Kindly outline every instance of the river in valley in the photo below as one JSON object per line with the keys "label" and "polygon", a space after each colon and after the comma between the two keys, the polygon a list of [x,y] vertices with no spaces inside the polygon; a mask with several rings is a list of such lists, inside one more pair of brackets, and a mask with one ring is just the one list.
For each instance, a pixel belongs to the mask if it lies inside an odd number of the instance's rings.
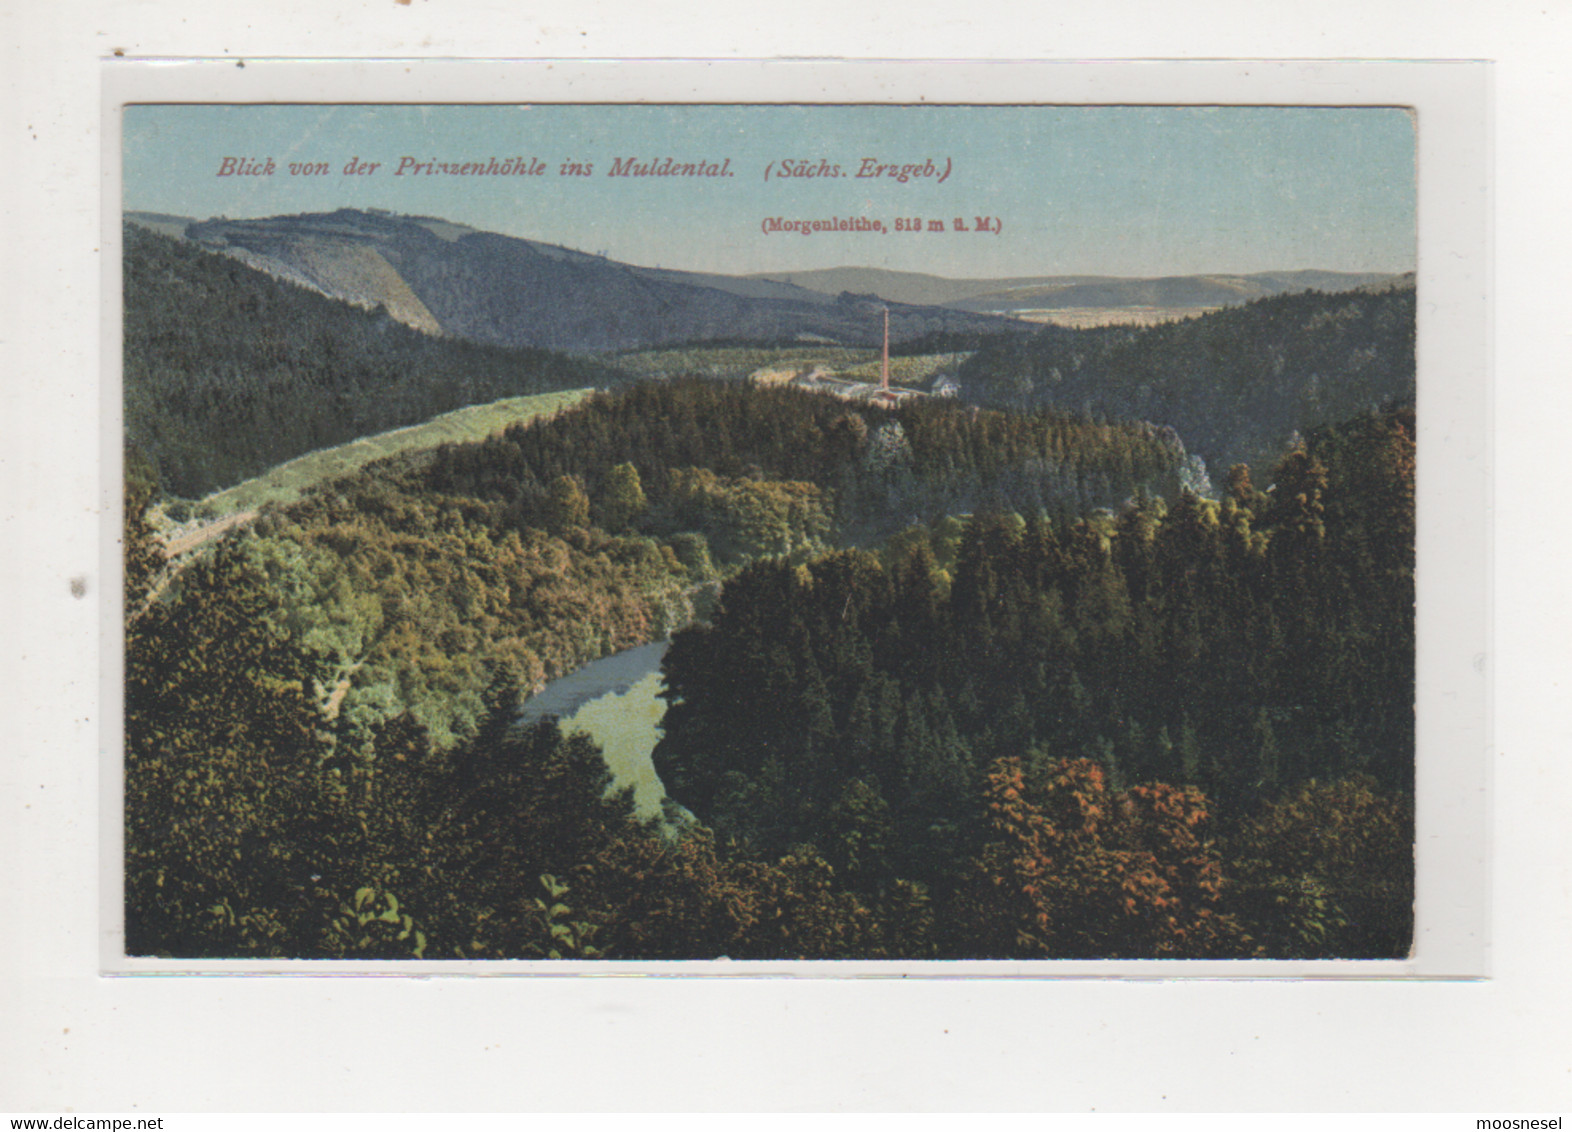
{"label": "river in valley", "polygon": [[660,737],[666,702],[658,696],[662,685],[661,663],[669,642],[661,641],[602,658],[550,683],[523,704],[520,719],[530,725],[549,715],[556,715],[564,733],[584,732],[600,746],[618,787],[634,786],[634,804],[641,818],[659,815],[664,792],[650,757]]}

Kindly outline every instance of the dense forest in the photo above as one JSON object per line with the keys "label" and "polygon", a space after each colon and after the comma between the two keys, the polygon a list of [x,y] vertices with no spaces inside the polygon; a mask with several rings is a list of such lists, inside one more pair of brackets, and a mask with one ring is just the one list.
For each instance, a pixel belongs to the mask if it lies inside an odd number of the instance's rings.
{"label": "dense forest", "polygon": [[[999,409],[917,397],[889,408],[789,387],[687,377],[630,383],[587,361],[433,338],[175,241],[127,231],[125,910],[128,953],[187,957],[748,959],[753,958],[1398,957],[1411,946],[1413,889],[1415,421],[1412,403],[1412,291],[1294,296],[1148,330],[1046,331],[1013,347],[977,340],[966,381]],[[171,495],[194,495],[304,450],[474,401],[560,385],[613,387],[481,441],[403,453],[322,483],[186,556],[170,559],[155,521]],[[659,816],[641,819],[588,738],[518,722],[521,704],[546,683],[600,657],[666,637],[664,737],[653,754],[669,799]]]}
{"label": "dense forest", "polygon": [[1374,290],[1327,293],[1313,291],[1269,297],[1195,318],[1143,328],[1111,326],[1086,330],[1047,326],[1029,337],[989,339],[962,367],[961,380],[968,400],[1005,409],[1049,405],[1068,411],[1161,422],[1176,429],[1216,475],[1237,462],[1269,467],[1297,432],[1343,420],[1390,402],[1412,401],[1415,395],[1415,292],[1411,283]]}
{"label": "dense forest", "polygon": [[[1310,782],[1358,781],[1392,799],[1411,792],[1413,759],[1412,419],[1395,413],[1319,432],[1280,462],[1270,494],[1258,492],[1241,466],[1221,503],[1183,494],[1171,507],[1150,496],[1134,499],[1114,518],[1060,528],[1040,517],[980,514],[955,530],[911,530],[876,555],[852,549],[804,564],[760,563],[727,585],[715,623],[679,634],[664,666],[672,705],[655,759],[670,791],[719,832],[765,852],[814,843],[852,885],[870,894],[904,879],[959,900],[990,845],[1001,775],[1037,789],[1073,764],[1085,791],[1174,789],[1163,797],[1230,822]],[[1391,946],[1406,930],[1402,915],[1364,928]],[[945,952],[964,953],[969,943],[955,938]]]}
{"label": "dense forest", "polygon": [[[236,550],[276,594],[272,619],[331,663],[317,692],[343,742],[364,747],[375,725],[409,711],[442,747],[476,724],[483,712],[483,693],[500,670],[525,691],[601,656],[663,637],[691,619],[704,590],[756,558],[807,555],[976,505],[1047,507],[1065,514],[1175,482],[1186,464],[1177,440],[1149,428],[1095,425],[1054,414],[1011,416],[935,402],[887,414],[797,390],[681,380],[637,386],[593,397],[570,413],[509,429],[488,441],[383,461],[310,492],[300,503],[263,514]],[[203,576],[187,572],[164,603],[178,602]]]}
{"label": "dense forest", "polygon": [[616,396],[598,398],[546,428],[516,427],[480,446],[443,448],[434,459],[430,482],[441,490],[457,488],[511,500],[525,513],[538,510],[553,481],[569,475],[595,494],[614,465],[630,461],[658,502],[667,499],[670,469],[702,467],[729,481],[787,480],[814,483],[833,509],[839,541],[889,533],[907,524],[990,507],[1076,514],[1090,508],[1114,506],[1137,490],[1174,491],[1197,473],[1176,433],[1147,425],[1105,424],[1046,410],[1028,414],[977,412],[940,400],[911,400],[892,410],[856,405],[802,390],[722,382],[679,381],[640,384]]}
{"label": "dense forest", "polygon": [[[1171,509],[1140,490],[1126,507],[1066,523],[995,510],[906,530],[870,549],[832,549],[835,498],[812,480],[770,480],[748,466],[774,451],[782,474],[808,474],[822,456],[796,443],[769,449],[768,412],[706,454],[717,467],[667,468],[610,425],[633,390],[492,442],[363,472],[265,520],[193,566],[127,627],[128,948],[177,955],[751,957],[1397,955],[1407,950],[1411,882],[1412,632],[1412,421],[1399,413],[1317,433],[1282,462],[1265,494],[1238,468],[1221,503],[1180,493]],[[713,621],[679,633],[666,667],[672,705],[658,758],[672,796],[696,818],[640,824],[586,740],[514,725],[525,681],[665,631],[653,599],[718,574],[727,578]],[[137,504],[128,508],[128,588],[146,587],[157,558]],[[530,496],[511,460],[527,436],[547,472],[544,492]],[[820,408],[825,399],[730,386],[725,393]],[[956,408],[955,456],[989,417]],[[592,484],[561,468],[619,457],[610,472]],[[717,386],[663,387],[705,405]],[[355,691],[333,704],[332,682],[350,677]]]}
{"label": "dense forest", "polygon": [[154,466],[164,492],[190,500],[231,485],[306,452],[417,422],[462,406],[504,397],[605,384],[616,374],[595,363],[542,350],[509,349],[420,333],[380,311],[363,310],[253,269],[233,259],[128,223],[124,228],[124,404],[126,441]]}

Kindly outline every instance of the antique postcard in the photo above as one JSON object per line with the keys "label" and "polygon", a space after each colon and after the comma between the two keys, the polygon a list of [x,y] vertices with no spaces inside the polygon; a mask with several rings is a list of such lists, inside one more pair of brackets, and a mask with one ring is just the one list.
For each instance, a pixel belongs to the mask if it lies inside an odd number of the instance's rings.
{"label": "antique postcard", "polygon": [[123,953],[138,960],[665,961],[1407,960],[1416,944],[1416,479],[1424,467],[1416,356],[1417,116],[1401,105],[559,103],[133,103],[121,109],[121,397],[124,455]]}

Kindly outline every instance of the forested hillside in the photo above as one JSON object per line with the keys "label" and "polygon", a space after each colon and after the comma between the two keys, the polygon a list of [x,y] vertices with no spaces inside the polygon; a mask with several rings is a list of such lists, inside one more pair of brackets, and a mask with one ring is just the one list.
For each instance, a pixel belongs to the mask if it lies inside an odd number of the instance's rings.
{"label": "forested hillside", "polygon": [[545,428],[514,428],[476,447],[444,447],[431,459],[431,483],[442,490],[463,489],[509,499],[526,514],[539,508],[557,477],[574,476],[593,495],[615,463],[631,462],[657,501],[666,501],[672,469],[703,468],[729,481],[787,480],[812,482],[832,508],[839,542],[882,536],[912,523],[990,507],[1076,514],[1089,508],[1116,506],[1140,488],[1156,493],[1176,490],[1194,471],[1177,434],[1147,425],[1106,424],[1052,411],[1016,414],[971,410],[943,400],[913,400],[891,411],[791,388],[690,380],[639,384],[614,396],[597,398]]}
{"label": "forested hillside", "polygon": [[[1185,455],[1172,433],[1042,412],[1024,416],[921,401],[890,412],[791,389],[680,380],[627,388],[490,439],[372,464],[227,538],[146,604],[157,555],[143,516],[152,485],[133,481],[127,512],[127,946],[133,953],[202,956],[743,958],[1398,955],[1408,948],[1412,879],[1412,417],[1387,414],[1312,434],[1257,487],[1237,468],[1220,503],[1184,491]],[[585,740],[513,725],[521,698],[544,678],[691,623],[699,589],[725,583],[713,617],[679,634],[668,656],[667,738],[658,753],[669,793],[698,818],[640,824]]]}
{"label": "forested hillside", "polygon": [[[665,664],[672,707],[655,758],[670,792],[719,832],[769,853],[811,842],[862,892],[875,893],[902,879],[965,900],[999,830],[997,808],[1065,773],[1094,794],[1165,786],[1164,802],[1235,821],[1306,783],[1357,777],[1390,797],[1411,791],[1413,762],[1413,418],[1398,413],[1321,431],[1282,461],[1266,494],[1238,467],[1223,500],[1137,498],[1112,519],[1057,525],[1000,513],[976,516],[958,529],[912,530],[878,556],[851,550],[799,566],[761,562],[727,585],[715,623],[679,633]],[[1403,939],[1402,905],[1362,911],[1367,941]],[[1400,884],[1403,862],[1393,859],[1379,883]]]}
{"label": "forested hillside", "polygon": [[461,406],[513,396],[605,384],[617,377],[601,366],[540,350],[506,349],[422,334],[379,311],[362,310],[255,270],[229,257],[128,224],[124,229],[124,403],[126,440],[153,464],[164,491],[189,499],[235,484],[307,452],[418,422]]}
{"label": "forested hillside", "polygon": [[[184,227],[182,240],[128,225],[125,246],[126,946],[131,953],[194,957],[559,958],[1401,957],[1412,944],[1415,588],[1414,290],[1291,294],[1155,327],[994,333],[1001,321],[911,306],[891,313],[908,352],[895,376],[960,371],[967,399],[853,400],[789,383],[824,368],[874,381],[878,360],[829,347],[876,333],[868,294],[801,295],[790,285],[652,270],[433,221],[349,211]],[[525,700],[595,659],[666,639],[664,735],[653,754],[668,800],[656,819],[641,819],[588,739],[518,722]],[[171,546],[168,505],[243,481],[297,456],[479,403],[563,389],[582,391],[473,442],[395,444],[346,473],[286,468],[233,527]],[[689,345],[597,361],[463,340],[460,334],[506,342]],[[336,287],[362,300],[391,287],[440,337],[319,292]]]}
{"label": "forested hillside", "polygon": [[[938,403],[907,406],[896,416],[807,392],[688,380],[640,386],[593,397],[567,413],[507,429],[491,440],[387,459],[310,491],[300,503],[266,512],[236,551],[277,595],[270,618],[326,659],[316,696],[325,703],[335,690],[333,726],[344,743],[363,748],[377,725],[408,712],[444,747],[477,724],[487,687],[502,674],[524,691],[609,653],[661,638],[692,618],[696,592],[757,559],[780,555],[796,559],[976,505],[1048,507],[1063,515],[1178,481],[1183,449],[1148,429],[1097,425],[1051,414],[1019,418]],[[216,582],[199,570],[181,580],[179,601]]]}
{"label": "forested hillside", "polygon": [[1081,329],[1047,326],[1028,337],[990,339],[961,367],[964,396],[980,404],[1010,408],[1050,405],[1066,411],[1159,422],[1175,429],[1216,476],[1236,462],[1268,467],[1297,433],[1389,404],[1413,401],[1415,394],[1415,293],[1411,284],[1381,290],[1281,295],[1181,321],[1146,328],[1112,327]]}

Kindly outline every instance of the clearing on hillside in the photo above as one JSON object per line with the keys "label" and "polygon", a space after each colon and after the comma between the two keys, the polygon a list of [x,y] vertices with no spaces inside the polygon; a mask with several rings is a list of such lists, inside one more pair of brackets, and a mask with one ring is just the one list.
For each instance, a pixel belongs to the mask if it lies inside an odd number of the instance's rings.
{"label": "clearing on hillside", "polygon": [[375,460],[405,452],[437,447],[442,444],[481,440],[513,424],[562,411],[589,396],[590,388],[501,399],[445,413],[426,422],[358,439],[347,444],[313,452],[277,466],[262,475],[207,497],[194,508],[197,517],[210,520],[240,511],[255,510],[268,503],[295,502],[306,489],[322,481],[354,471]]}

